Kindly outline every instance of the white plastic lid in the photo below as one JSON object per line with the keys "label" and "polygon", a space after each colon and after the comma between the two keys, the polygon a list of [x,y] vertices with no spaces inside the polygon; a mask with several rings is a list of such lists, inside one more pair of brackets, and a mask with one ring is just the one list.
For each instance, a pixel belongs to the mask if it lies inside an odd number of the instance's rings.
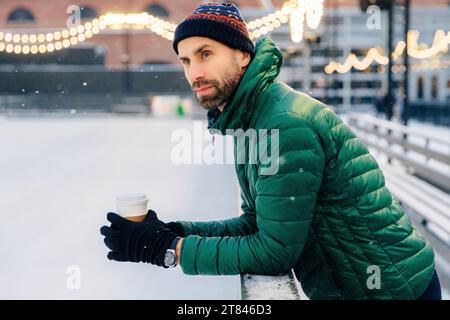
{"label": "white plastic lid", "polygon": [[147,198],[146,194],[140,193],[125,193],[127,194],[122,194],[117,196],[116,199],[116,203],[125,203],[130,205],[142,203],[148,201],[148,196]]}

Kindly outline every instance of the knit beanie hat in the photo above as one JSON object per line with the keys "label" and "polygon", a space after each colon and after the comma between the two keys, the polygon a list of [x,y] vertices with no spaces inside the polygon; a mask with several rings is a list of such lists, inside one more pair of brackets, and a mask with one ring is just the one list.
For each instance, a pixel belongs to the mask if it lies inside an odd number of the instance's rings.
{"label": "knit beanie hat", "polygon": [[198,7],[178,25],[174,34],[173,47],[178,56],[178,43],[183,39],[194,36],[201,36],[210,38],[220,42],[230,47],[242,50],[249,53],[253,59],[255,52],[254,44],[250,39],[246,25],[239,12],[238,8],[232,3],[209,3],[203,3]]}

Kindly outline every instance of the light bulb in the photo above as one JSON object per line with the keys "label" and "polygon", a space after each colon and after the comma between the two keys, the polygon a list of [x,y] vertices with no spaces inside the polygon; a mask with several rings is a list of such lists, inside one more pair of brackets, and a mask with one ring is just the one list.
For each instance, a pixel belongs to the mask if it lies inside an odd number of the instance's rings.
{"label": "light bulb", "polygon": [[23,46],[22,51],[23,54],[29,54],[30,52],[30,47],[28,45],[24,45],[26,46]]}

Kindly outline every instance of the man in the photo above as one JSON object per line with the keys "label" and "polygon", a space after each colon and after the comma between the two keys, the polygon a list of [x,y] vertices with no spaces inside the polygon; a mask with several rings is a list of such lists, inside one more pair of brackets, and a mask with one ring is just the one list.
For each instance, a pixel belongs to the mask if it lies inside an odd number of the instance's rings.
{"label": "man", "polygon": [[[233,275],[246,273],[272,275],[287,274],[292,268],[309,299],[409,299],[428,298],[440,292],[439,285],[434,269],[434,254],[429,244],[412,225],[399,205],[385,186],[381,170],[362,142],[354,134],[330,109],[318,101],[275,80],[282,64],[282,53],[269,38],[261,38],[254,46],[249,38],[245,23],[234,5],[204,3],[182,22],[175,31],[173,47],[184,67],[185,74],[199,102],[208,112],[208,128],[225,135],[229,129],[279,130],[279,168],[274,174],[262,175],[263,162],[236,164],[236,170],[242,192],[242,215],[228,220],[203,222],[183,221],[164,223],[158,219],[155,212],[150,210],[144,223],[130,222],[113,213],[107,213],[112,227],[103,226],[101,232],[110,251],[108,258],[119,261],[147,262],[166,268],[180,263],[184,273],[191,275]],[[235,152],[238,157],[250,147],[249,143],[239,149],[235,141]],[[369,282],[374,269],[379,271],[379,284]]]}

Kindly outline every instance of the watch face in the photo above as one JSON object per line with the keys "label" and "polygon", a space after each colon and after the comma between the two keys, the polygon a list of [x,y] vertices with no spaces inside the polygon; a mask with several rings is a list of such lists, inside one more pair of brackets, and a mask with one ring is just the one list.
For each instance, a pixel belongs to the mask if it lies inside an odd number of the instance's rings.
{"label": "watch face", "polygon": [[171,266],[175,264],[175,262],[176,262],[174,253],[173,253],[169,251],[165,253],[164,262],[166,266]]}

